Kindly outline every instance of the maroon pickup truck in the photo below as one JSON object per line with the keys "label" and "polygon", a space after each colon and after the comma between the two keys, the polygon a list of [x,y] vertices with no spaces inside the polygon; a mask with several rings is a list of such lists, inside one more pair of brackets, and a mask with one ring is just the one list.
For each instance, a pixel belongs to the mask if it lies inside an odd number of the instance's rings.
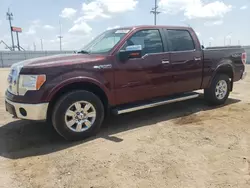
{"label": "maroon pickup truck", "polygon": [[243,48],[203,49],[194,31],[188,27],[152,26],[137,26],[108,30],[101,34],[82,49],[73,54],[52,56],[26,60],[13,65],[8,78],[9,86],[6,92],[6,110],[17,118],[32,120],[49,120],[60,135],[69,140],[79,140],[95,134],[99,129],[106,115],[110,112],[121,114],[152,107],[198,97],[198,93],[192,92],[199,89],[204,89],[204,98],[210,103],[216,105],[223,104],[227,99],[235,81],[242,79],[246,76],[245,68],[246,54]]}

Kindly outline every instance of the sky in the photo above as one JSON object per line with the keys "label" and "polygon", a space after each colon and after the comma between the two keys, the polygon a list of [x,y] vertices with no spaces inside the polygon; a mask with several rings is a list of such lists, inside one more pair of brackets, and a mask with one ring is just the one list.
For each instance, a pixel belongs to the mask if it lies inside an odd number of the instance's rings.
{"label": "sky", "polygon": [[[78,50],[99,34],[108,29],[136,25],[150,25],[154,24],[154,18],[150,11],[154,5],[154,0],[58,0],[0,0],[0,41],[2,40],[11,46],[11,42],[9,22],[6,19],[6,13],[9,7],[13,15],[12,25],[22,28],[23,32],[19,35],[20,41],[20,45],[27,50],[41,50],[43,45],[43,50],[60,50],[59,37],[61,24],[62,50]],[[250,0],[158,0],[158,9],[161,13],[157,17],[157,24],[162,25],[170,25],[191,26],[197,33],[202,43],[206,46],[210,45],[215,46],[227,44],[235,45],[239,44],[244,45],[250,45]],[[4,50],[5,46],[0,43],[0,50]],[[16,35],[13,36],[16,44]]]}

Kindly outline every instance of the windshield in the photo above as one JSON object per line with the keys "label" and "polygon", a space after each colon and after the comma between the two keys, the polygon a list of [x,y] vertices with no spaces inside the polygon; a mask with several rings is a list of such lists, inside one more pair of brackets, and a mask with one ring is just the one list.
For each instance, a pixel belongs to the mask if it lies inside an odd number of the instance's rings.
{"label": "windshield", "polygon": [[110,30],[103,33],[97,37],[79,51],[79,53],[99,54],[103,54],[110,52],[119,41],[131,30],[125,29],[127,30],[121,29],[116,29],[114,30]]}

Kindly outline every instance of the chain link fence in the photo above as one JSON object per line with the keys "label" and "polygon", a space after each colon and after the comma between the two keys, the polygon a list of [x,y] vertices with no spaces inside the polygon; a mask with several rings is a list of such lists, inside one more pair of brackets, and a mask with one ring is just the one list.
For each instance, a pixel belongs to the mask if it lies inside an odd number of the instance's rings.
{"label": "chain link fence", "polygon": [[74,52],[72,51],[0,51],[0,67],[9,67],[13,64],[17,62],[19,62],[28,59],[40,57],[45,56],[55,55],[60,54],[69,54]]}
{"label": "chain link fence", "polygon": [[250,45],[249,47],[245,47],[245,50],[247,54],[247,64],[250,64]]}

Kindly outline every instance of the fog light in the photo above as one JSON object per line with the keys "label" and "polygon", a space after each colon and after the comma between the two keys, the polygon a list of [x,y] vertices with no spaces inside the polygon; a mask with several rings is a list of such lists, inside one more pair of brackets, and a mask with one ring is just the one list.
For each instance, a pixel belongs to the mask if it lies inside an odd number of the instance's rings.
{"label": "fog light", "polygon": [[27,116],[27,113],[25,109],[23,108],[19,108],[19,111],[22,116]]}

